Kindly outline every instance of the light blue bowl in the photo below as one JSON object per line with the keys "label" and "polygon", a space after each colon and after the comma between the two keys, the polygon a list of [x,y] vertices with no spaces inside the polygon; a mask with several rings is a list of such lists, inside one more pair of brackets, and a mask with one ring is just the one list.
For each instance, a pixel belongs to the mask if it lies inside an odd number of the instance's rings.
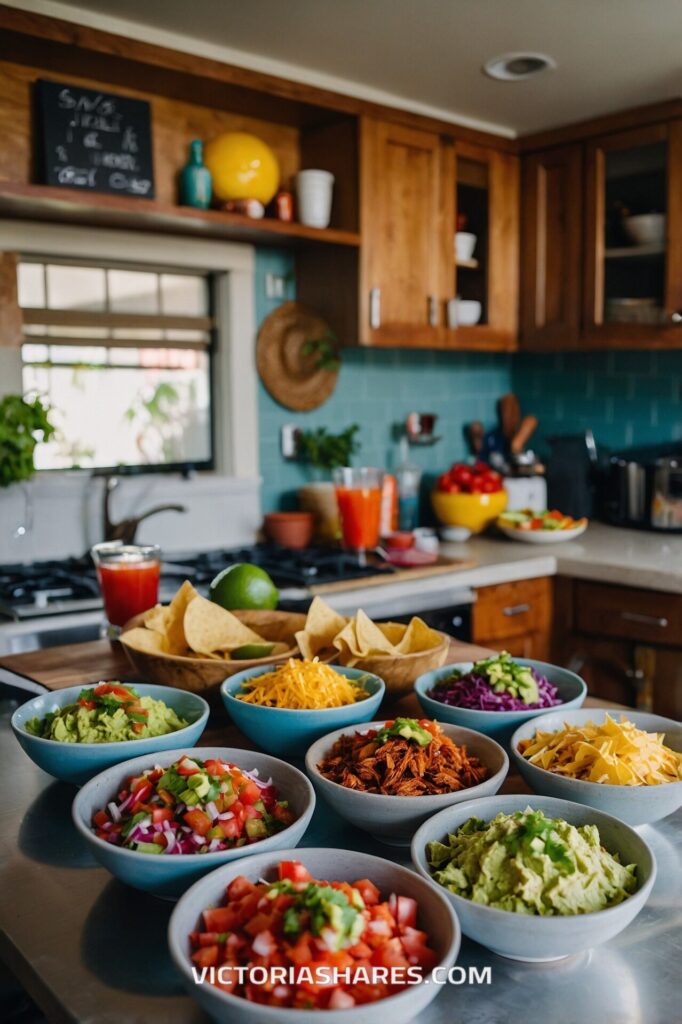
{"label": "light blue bowl", "polygon": [[143,684],[132,684],[139,694],[163,702],[189,723],[185,728],[162,736],[106,743],[67,743],[32,736],[25,730],[25,723],[35,717],[43,718],[47,714],[76,701],[83,685],[43,694],[30,700],[16,710],[11,719],[11,726],[21,746],[38,767],[59,780],[81,785],[105,769],[137,755],[148,754],[185,745],[192,746],[197,743],[206,726],[209,714],[209,706],[203,698],[195,694],[166,686]]}
{"label": "light blue bowl", "polygon": [[[651,848],[631,827],[611,815],[569,801],[540,796],[497,795],[449,807],[426,821],[414,835],[411,850],[413,864],[419,873],[447,896],[460,921],[463,933],[499,955],[512,959],[531,962],[556,960],[602,944],[621,932],[639,913],[650,895],[656,876],[656,861]],[[453,893],[433,880],[426,853],[427,843],[444,840],[447,835],[455,832],[472,816],[489,823],[500,811],[507,814],[525,810],[528,806],[550,817],[562,819],[577,827],[592,823],[598,827],[601,844],[625,865],[636,864],[638,889],[620,904],[598,911],[577,915],[538,916],[512,912],[486,906]]]}
{"label": "light blue bowl", "polygon": [[297,710],[266,707],[245,703],[234,696],[246,680],[273,671],[273,665],[244,670],[227,679],[221,685],[221,695],[226,708],[235,725],[258,746],[278,756],[302,757],[315,740],[336,729],[372,720],[384,696],[385,684],[379,677],[359,669],[330,665],[333,670],[351,679],[360,680],[370,696],[351,705],[318,710]]}
{"label": "light blue bowl", "polygon": [[525,721],[554,712],[581,708],[587,693],[586,683],[577,675],[566,669],[547,663],[530,659],[514,658],[517,663],[534,669],[556,687],[563,703],[554,707],[520,711],[485,711],[455,707],[430,698],[427,693],[439,680],[450,675],[455,670],[466,672],[472,668],[472,662],[447,665],[418,677],[415,684],[415,690],[421,706],[428,717],[481,732],[494,738],[497,742],[508,746],[514,731]]}
{"label": "light blue bowl", "polygon": [[[258,853],[265,853],[296,846],[306,830],[315,806],[315,793],[307,777],[295,767],[267,755],[238,748],[212,747],[184,747],[133,759],[106,770],[81,787],[72,805],[72,815],[75,826],[86,842],[95,858],[113,875],[124,883],[165,899],[175,900],[193,883],[219,866]],[[294,823],[279,832],[258,842],[230,850],[203,854],[147,854],[115,846],[97,837],[91,827],[92,815],[107,805],[124,786],[128,778],[154,766],[167,767],[184,754],[202,759],[219,758],[235,764],[245,770],[257,770],[261,779],[272,778],[279,792],[280,799],[286,799],[295,816]]]}
{"label": "light blue bowl", "polygon": [[[597,783],[561,776],[531,763],[518,752],[519,740],[533,738],[537,728],[550,732],[561,730],[565,724],[583,726],[589,721],[603,723],[608,709],[586,709],[564,713],[560,710],[544,716],[541,722],[526,722],[514,732],[511,742],[511,754],[518,771],[535,793],[572,801],[592,807],[610,814],[633,826],[655,822],[675,812],[682,804],[682,781],[672,782],[650,786],[625,786]],[[638,728],[646,731],[665,734],[664,744],[682,754],[682,723],[656,715],[628,710],[622,711],[611,710],[611,716],[619,720],[622,714]]]}

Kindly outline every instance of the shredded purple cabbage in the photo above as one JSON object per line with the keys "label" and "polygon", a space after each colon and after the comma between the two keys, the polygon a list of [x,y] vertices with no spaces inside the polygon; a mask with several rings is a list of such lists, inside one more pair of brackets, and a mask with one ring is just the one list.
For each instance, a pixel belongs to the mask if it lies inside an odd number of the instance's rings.
{"label": "shredded purple cabbage", "polygon": [[521,711],[552,707],[563,703],[559,697],[557,688],[550,683],[547,678],[538,674],[535,669],[531,668],[532,675],[536,681],[540,698],[538,702],[528,704],[507,692],[495,692],[484,677],[479,673],[471,671],[461,676],[441,679],[439,685],[426,692],[428,697],[444,704],[468,709],[488,711]]}

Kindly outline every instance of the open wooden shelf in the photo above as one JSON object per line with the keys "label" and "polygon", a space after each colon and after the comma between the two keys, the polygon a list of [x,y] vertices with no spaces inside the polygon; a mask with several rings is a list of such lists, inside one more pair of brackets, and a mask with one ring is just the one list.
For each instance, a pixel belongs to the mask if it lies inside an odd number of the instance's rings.
{"label": "open wooden shelf", "polygon": [[320,229],[293,222],[286,222],[268,218],[257,220],[244,215],[214,210],[204,210],[162,203],[155,200],[141,199],[48,186],[0,182],[0,216],[68,224],[140,230],[209,237],[262,245],[299,246],[314,243],[353,247],[360,246],[360,234],[333,228]]}
{"label": "open wooden shelf", "polygon": [[657,257],[662,255],[666,252],[664,243],[651,243],[647,244],[606,248],[603,255],[607,259],[638,259]]}

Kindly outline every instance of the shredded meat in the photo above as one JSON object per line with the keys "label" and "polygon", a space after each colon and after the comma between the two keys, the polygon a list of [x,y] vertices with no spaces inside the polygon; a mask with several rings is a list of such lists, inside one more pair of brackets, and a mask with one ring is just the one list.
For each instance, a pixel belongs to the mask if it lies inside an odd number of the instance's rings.
{"label": "shredded meat", "polygon": [[476,785],[485,779],[488,773],[487,768],[476,757],[467,755],[466,746],[458,747],[439,730],[427,746],[421,747],[416,742],[400,737],[391,737],[383,742],[376,739],[376,729],[364,734],[359,733],[344,735],[336,741],[329,756],[317,765],[318,769],[327,779],[354,790],[400,796],[434,795],[457,791]]}

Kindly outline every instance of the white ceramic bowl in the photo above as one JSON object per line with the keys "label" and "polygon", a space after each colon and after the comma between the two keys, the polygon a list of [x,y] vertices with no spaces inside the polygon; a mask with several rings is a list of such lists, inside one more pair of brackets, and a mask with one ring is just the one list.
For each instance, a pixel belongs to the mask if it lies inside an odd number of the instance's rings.
{"label": "white ceramic bowl", "polygon": [[477,240],[476,234],[462,231],[458,231],[455,235],[454,245],[455,247],[455,255],[457,260],[465,262],[472,259]]}
{"label": "white ceramic bowl", "polygon": [[471,326],[477,324],[480,320],[482,312],[482,303],[476,300],[467,300],[456,298],[448,301],[447,308],[448,326],[454,328],[458,326]]}
{"label": "white ceramic bowl", "polygon": [[[632,826],[655,822],[675,812],[682,804],[682,781],[650,786],[635,787],[596,783],[566,777],[532,764],[518,752],[520,740],[533,738],[537,730],[552,732],[562,729],[564,725],[583,725],[590,721],[603,723],[607,711],[600,709],[562,711],[558,709],[545,715],[539,720],[526,721],[515,730],[510,743],[512,758],[523,778],[535,793],[573,801],[611,814]],[[618,720],[622,714],[639,728],[649,732],[664,733],[666,745],[678,752],[682,752],[682,723],[658,716],[627,709],[621,712],[611,711],[611,716]]]}
{"label": "white ceramic bowl", "polygon": [[428,933],[430,943],[439,956],[439,968],[448,969],[456,961],[461,939],[459,924],[445,893],[409,869],[380,858],[352,851],[321,848],[311,848],[256,855],[218,869],[194,885],[177,904],[170,919],[168,937],[171,956],[189,993],[214,1020],[228,1024],[301,1024],[314,1018],[347,1024],[409,1024],[438,994],[441,986],[431,983],[413,985],[388,998],[344,1010],[311,1012],[294,1009],[263,1006],[225,992],[210,984],[196,984],[191,970],[189,933],[199,927],[202,910],[221,903],[227,885],[238,875],[245,875],[250,881],[276,880],[279,860],[298,859],[319,880],[338,880],[351,882],[367,877],[376,884],[385,899],[393,892],[416,899],[419,907],[417,926]]}
{"label": "white ceramic bowl", "polygon": [[330,780],[320,773],[317,764],[330,752],[333,745],[342,735],[380,728],[385,724],[383,720],[364,724],[355,729],[346,727],[332,732],[313,743],[307,752],[305,762],[306,770],[318,794],[342,817],[354,825],[368,832],[381,842],[397,846],[409,846],[415,831],[428,817],[448,806],[497,793],[507,775],[509,764],[507,754],[497,742],[479,732],[462,727],[439,722],[445,735],[459,746],[465,745],[468,753],[475,756],[489,769],[487,778],[474,787],[444,794],[413,796],[394,796],[353,790]]}
{"label": "white ceramic bowl", "polygon": [[651,213],[631,216],[624,219],[623,224],[626,233],[633,243],[640,245],[657,244],[662,244],[665,239],[666,216],[662,213]]}
{"label": "white ceramic bowl", "polygon": [[503,534],[511,539],[531,544],[552,544],[571,541],[576,539],[584,533],[589,524],[585,523],[575,529],[555,530],[522,530],[511,527],[505,526],[498,522],[497,527]]}
{"label": "white ceramic bowl", "polygon": [[650,847],[632,828],[611,815],[568,801],[548,797],[515,795],[499,795],[450,807],[426,821],[414,836],[411,851],[413,863],[422,876],[433,881],[426,854],[427,843],[444,839],[473,817],[489,822],[500,812],[509,814],[530,808],[541,811],[548,817],[561,818],[576,826],[591,824],[598,826],[601,843],[610,853],[619,855],[622,864],[636,864],[638,889],[620,904],[600,911],[577,915],[544,917],[510,912],[476,903],[442,888],[456,911],[464,934],[504,957],[531,962],[556,960],[604,943],[622,931],[636,916],[646,903],[656,878],[656,862]]}

